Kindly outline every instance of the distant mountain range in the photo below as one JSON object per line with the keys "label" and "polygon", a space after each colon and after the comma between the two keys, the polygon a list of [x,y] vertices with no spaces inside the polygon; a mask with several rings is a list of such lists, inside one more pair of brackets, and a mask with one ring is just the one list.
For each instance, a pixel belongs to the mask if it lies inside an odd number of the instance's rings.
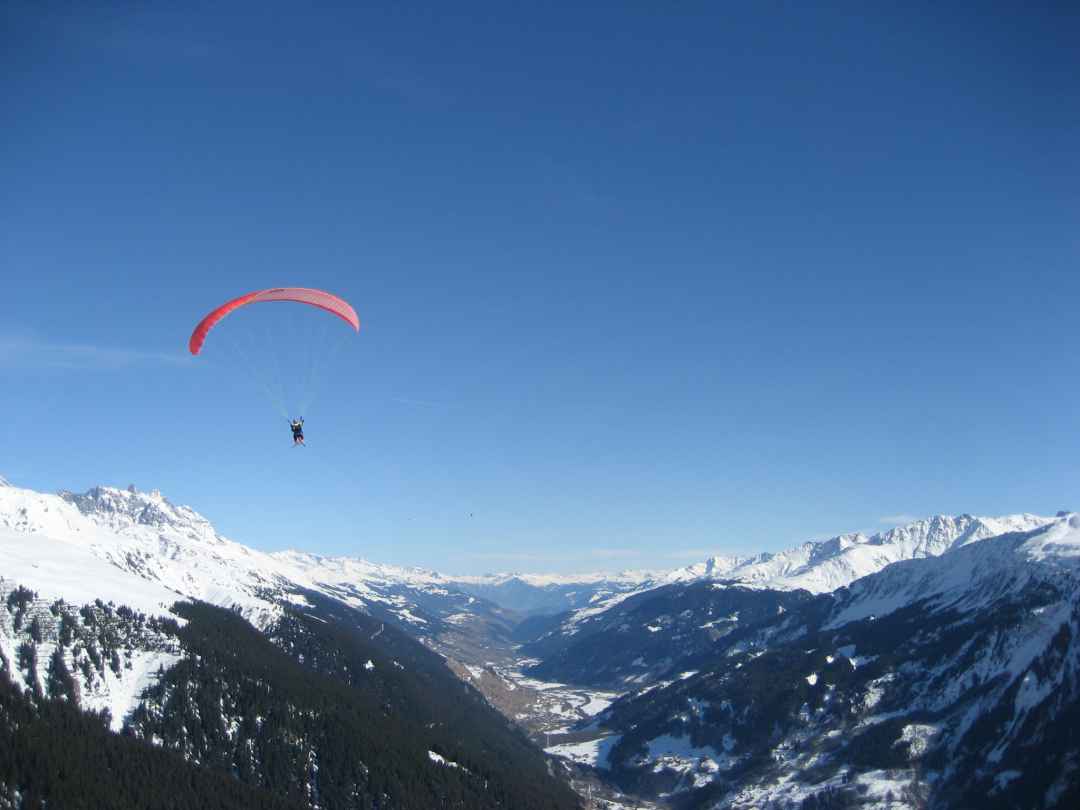
{"label": "distant mountain range", "polygon": [[[673,571],[565,614],[557,625],[548,624],[543,633],[524,648],[527,654],[544,659],[533,673],[551,679],[579,680],[609,687],[622,683],[640,683],[645,672],[624,670],[617,665],[622,658],[649,662],[647,668],[657,674],[696,654],[699,646],[712,644],[715,638],[748,621],[758,621],[763,604],[781,612],[794,601],[783,592],[828,593],[899,561],[937,556],[983,539],[1008,532],[1029,530],[1048,525],[1056,519],[1024,514],[999,518],[937,516],[875,535],[850,534],[803,544],[787,551],[744,558],[712,558],[701,564]],[[614,630],[618,636],[617,654],[601,656],[597,636]],[[657,644],[673,644],[679,651],[659,656],[638,654],[639,646],[651,647]],[[560,661],[576,661],[580,672],[563,671]]]}
{"label": "distant mountain range", "polygon": [[[196,804],[221,791],[204,779],[207,768],[241,782],[231,806],[260,806],[264,790],[291,806],[334,809],[362,797],[372,806],[427,807],[455,794],[469,807],[570,808],[577,802],[559,771],[445,665],[442,655],[467,664],[456,672],[524,663],[529,676],[623,695],[565,735],[597,773],[620,789],[683,808],[820,807],[1072,807],[1080,802],[1080,517],[940,515],[872,536],[852,534],[749,557],[717,557],[677,570],[558,576],[504,574],[464,577],[295,551],[267,554],[222,537],[203,516],[154,492],[98,486],[84,493],[43,494],[0,482],[0,684],[0,753],[30,746],[22,731],[33,717],[36,761],[51,772],[81,773],[91,786],[93,756],[64,746],[62,709],[77,706],[122,736],[107,743],[141,775],[172,767],[123,741],[145,739],[202,775],[185,781]],[[0,798],[42,790],[63,806],[61,787],[37,784],[27,770],[0,787]],[[137,796],[162,780],[112,784],[113,796]],[[517,688],[512,681],[495,679],[506,695]]]}

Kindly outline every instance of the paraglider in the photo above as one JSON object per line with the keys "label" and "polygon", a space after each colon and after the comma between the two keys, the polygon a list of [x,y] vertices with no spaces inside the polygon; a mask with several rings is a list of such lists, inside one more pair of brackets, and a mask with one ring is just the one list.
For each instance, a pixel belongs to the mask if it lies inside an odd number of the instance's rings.
{"label": "paraglider", "polygon": [[[320,372],[330,364],[334,350],[345,344],[332,318],[324,318],[320,310],[344,322],[355,332],[359,332],[359,319],[354,308],[342,298],[322,290],[300,287],[278,287],[251,292],[228,301],[210,311],[195,327],[187,343],[191,355],[199,356],[213,331],[227,318],[230,325],[208,342],[220,348],[219,360],[230,378],[247,376],[270,398],[280,414],[288,421],[295,446],[305,446],[304,417],[294,418],[290,414],[306,413],[314,397]],[[288,311],[287,316],[279,320],[276,313],[264,314],[260,306],[252,316],[246,314],[235,321],[230,316],[252,304],[268,302],[292,303],[305,305]]]}
{"label": "paraglider", "polygon": [[353,307],[343,299],[324,291],[307,288],[291,287],[289,288],[274,288],[250,293],[231,300],[213,310],[202,319],[196,327],[189,340],[189,350],[192,355],[199,354],[210,331],[218,322],[239,308],[259,302],[290,302],[301,303],[320,308],[338,317],[350,325],[354,330],[359,331],[359,319]]}
{"label": "paraglider", "polygon": [[292,433],[294,446],[305,446],[303,430],[304,419],[302,416],[297,420],[290,420],[290,426]]}

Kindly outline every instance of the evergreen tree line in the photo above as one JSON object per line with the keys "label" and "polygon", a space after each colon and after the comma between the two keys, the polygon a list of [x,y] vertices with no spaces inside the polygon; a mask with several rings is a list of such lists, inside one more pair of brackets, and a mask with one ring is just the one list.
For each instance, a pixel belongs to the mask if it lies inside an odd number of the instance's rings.
{"label": "evergreen tree line", "polygon": [[38,697],[15,686],[5,673],[0,673],[0,808],[27,810],[58,808],[65,810],[192,810],[301,810],[305,805],[283,799],[257,787],[244,784],[226,774],[189,763],[180,756],[132,738],[109,732],[107,716],[83,712],[68,700]]}
{"label": "evergreen tree line", "polygon": [[[99,601],[77,608],[59,601],[46,605],[27,589],[17,587],[0,602],[0,629],[15,640],[15,661],[0,660],[3,699],[0,708],[0,808],[254,807],[379,808],[510,808],[560,810],[578,806],[575,794],[548,773],[543,755],[473,689],[455,678],[440,658],[406,634],[323,597],[313,616],[290,611],[268,637],[233,612],[198,603],[181,603],[173,608],[187,625]],[[80,696],[99,687],[108,668],[119,676],[139,650],[165,650],[182,656],[174,668],[163,670],[119,735],[109,732],[109,714],[79,711]],[[436,753],[454,766],[434,762],[428,751]]]}
{"label": "evergreen tree line", "polygon": [[[76,608],[60,599],[47,603],[26,587],[18,586],[7,593],[0,605],[0,630],[10,637],[16,652],[15,660],[6,664],[17,669],[22,681],[39,697],[48,696],[81,703],[80,696],[90,694],[102,687],[108,670],[118,677],[131,668],[134,652],[179,652],[176,623],[174,619],[146,615],[125,606],[99,601]],[[39,661],[39,647],[53,645],[47,661]]]}
{"label": "evergreen tree line", "polygon": [[[571,789],[548,774],[542,753],[420,644],[387,626],[375,645],[370,638],[380,626],[361,614],[327,622],[294,610],[279,624],[271,639],[231,612],[200,603],[182,603],[173,609],[188,621],[177,633],[187,655],[152,687],[125,727],[128,733],[156,741],[188,758],[294,801],[329,810],[360,808],[367,810],[455,808],[461,809],[568,810],[579,804]],[[433,762],[432,751],[458,767]]]}

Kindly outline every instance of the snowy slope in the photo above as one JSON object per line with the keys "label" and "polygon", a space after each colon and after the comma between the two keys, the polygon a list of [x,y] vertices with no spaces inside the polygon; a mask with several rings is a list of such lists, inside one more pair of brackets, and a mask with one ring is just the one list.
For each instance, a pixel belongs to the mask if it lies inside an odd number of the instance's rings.
{"label": "snowy slope", "polygon": [[[501,632],[507,622],[479,592],[470,597],[459,578],[446,577],[432,571],[371,563],[362,559],[324,556],[296,551],[264,553],[221,536],[207,519],[188,507],[173,504],[160,493],[100,486],[79,495],[64,491],[56,495],[8,486],[0,487],[0,530],[34,539],[32,543],[61,549],[76,548],[78,552],[158,585],[172,593],[236,609],[261,628],[273,623],[281,614],[283,602],[304,603],[304,591],[312,591],[362,609],[386,615],[412,627],[415,632],[430,636],[447,623],[461,625],[466,616]],[[605,597],[612,593],[607,583],[613,579],[633,589],[645,576],[628,574],[608,578],[598,573],[587,577]],[[4,569],[11,578],[25,570],[25,560],[11,558]],[[534,578],[536,583],[575,591],[580,585],[556,584],[557,578]],[[32,571],[21,579],[31,581]]]}
{"label": "snowy slope", "polygon": [[[292,552],[269,555],[222,537],[206,519],[188,507],[174,505],[159,493],[98,486],[84,493],[45,494],[7,485],[0,487],[0,597],[25,600],[18,588],[29,588],[35,595],[26,618],[10,605],[7,619],[0,615],[0,668],[6,669],[20,686],[47,692],[50,669],[63,614],[89,609],[103,622],[140,623],[124,613],[114,617],[109,601],[152,617],[168,616],[170,605],[190,597],[235,610],[261,629],[271,629],[289,605],[305,606],[321,596],[351,605],[378,618],[410,626],[416,634],[431,637],[442,631],[449,617],[469,612],[483,620],[488,604],[449,587],[433,572],[374,565],[361,560],[330,558]],[[157,636],[139,631],[114,668],[89,650],[92,644],[65,648],[66,668],[85,672],[78,701],[86,709],[109,708],[115,728],[127,716],[158,668],[174,662],[176,653]],[[25,649],[35,649],[36,660],[27,662]]]}
{"label": "snowy slope", "polygon": [[[718,807],[747,807],[805,799],[857,783],[869,797],[916,790],[918,774],[935,767],[937,783],[955,791],[962,765],[983,780],[1016,770],[997,790],[1003,797],[1025,785],[1025,740],[1055,739],[1054,715],[1080,703],[1080,585],[1080,520],[1026,515],[991,518],[937,517],[873,536],[854,534],[749,558],[717,558],[675,572],[532,579],[531,587],[621,589],[578,613],[565,632],[652,588],[695,586],[689,597],[709,606],[730,581],[760,592],[803,588],[823,595],[745,629],[713,604],[707,641],[723,653],[630,700],[616,703],[607,714],[611,772],[630,781],[651,779],[666,792],[723,791]],[[434,626],[482,609],[449,578],[427,571],[296,552],[264,553],[224,538],[200,515],[153,492],[97,487],[85,493],[49,495],[4,484],[0,488],[0,654],[20,684],[44,689],[61,624],[55,599],[81,606],[101,598],[161,616],[177,598],[192,597],[235,609],[264,629],[281,616],[285,606],[327,597],[395,618],[430,638]],[[96,621],[131,625],[139,640],[113,665],[98,663],[80,699],[85,706],[111,709],[115,728],[157,671],[178,655],[153,625],[98,605]],[[698,619],[672,592],[670,605],[656,605],[637,629],[645,641]],[[89,661],[85,649],[64,662],[73,671]],[[16,585],[38,592],[31,604],[21,605]],[[880,758],[865,734],[887,735]],[[36,648],[36,660],[21,664],[27,645]],[[49,632],[34,640],[34,619]],[[935,766],[934,754],[958,765]],[[1054,767],[1067,774],[1067,761],[1058,757]],[[1080,754],[1064,744],[1061,757]]]}
{"label": "snowy slope", "polygon": [[[264,553],[222,537],[206,519],[188,507],[174,505],[159,493],[98,486],[82,494],[44,494],[7,485],[0,488],[0,529],[9,538],[20,535],[33,538],[33,545],[52,548],[58,559],[69,553],[112,565],[172,593],[238,609],[260,627],[280,617],[282,601],[303,601],[302,591],[314,591],[361,608],[382,610],[422,632],[440,612],[447,618],[469,612],[474,603],[460,597],[464,579],[495,585],[500,578],[451,578],[426,570],[373,564],[360,559],[327,557],[299,552]],[[749,587],[828,592],[897,561],[932,556],[1004,531],[1025,530],[1046,524],[1049,519],[1028,515],[994,518],[961,517],[936,517],[874,536],[851,534],[751,558],[713,558],[702,564],[663,575],[653,572],[625,572],[613,575],[592,574],[573,577],[513,577],[501,581],[559,590],[557,599],[586,599],[587,607],[578,610],[563,628],[569,635],[579,623],[598,616],[628,597],[661,585],[705,579],[731,580]],[[13,552],[4,563],[7,577],[23,573],[26,582],[43,580],[26,559]]]}
{"label": "snowy slope", "polygon": [[573,612],[568,628],[599,615],[633,595],[668,585],[706,580],[731,581],[743,586],[779,590],[805,589],[813,593],[829,592],[897,561],[941,554],[950,548],[1011,531],[1026,531],[1045,525],[1051,518],[1023,514],[1003,517],[937,516],[877,534],[850,533],[821,541],[809,541],[781,552],[744,556],[713,556],[699,563],[671,571],[647,570],[559,575],[507,573],[449,577],[443,580],[498,604],[529,614]]}
{"label": "snowy slope", "polygon": [[[282,602],[304,602],[299,592],[310,589],[359,607],[379,604],[404,621],[421,622],[408,599],[391,589],[413,589],[433,595],[449,595],[445,580],[433,572],[371,564],[364,561],[291,552],[264,553],[221,536],[206,519],[188,507],[174,505],[159,493],[99,486],[79,495],[63,491],[56,496],[8,486],[0,488],[0,527],[6,545],[0,569],[7,578],[48,585],[48,578],[35,571],[33,554],[25,555],[20,549],[40,549],[45,559],[61,560],[72,554],[106,585],[113,580],[128,582],[133,574],[135,592],[152,582],[155,594],[172,593],[171,602],[182,595],[238,610],[258,626],[266,626],[281,615]],[[83,592],[74,583],[56,579],[52,590],[73,600]]]}
{"label": "snowy slope", "polygon": [[[1002,518],[936,517],[874,536],[851,534],[751,558],[712,558],[705,563],[665,574],[638,571],[611,575],[446,577],[432,571],[375,564],[359,559],[322,556],[298,552],[264,553],[222,537],[206,519],[188,507],[174,505],[159,493],[98,486],[82,494],[46,494],[7,485],[0,487],[0,531],[34,538],[33,543],[77,550],[177,594],[237,609],[260,626],[280,615],[282,599],[307,588],[360,607],[380,604],[404,621],[419,625],[422,619],[405,604],[418,594],[444,598],[459,593],[459,584],[494,585],[512,580],[536,587],[591,587],[588,606],[576,612],[569,626],[596,615],[633,594],[665,584],[707,579],[729,580],[750,587],[828,592],[900,560],[940,555],[946,550],[1008,531],[1026,531],[1046,524],[1050,519],[1025,514]],[[10,575],[24,570],[26,561],[14,556],[5,564]]]}
{"label": "snowy slope", "polygon": [[[1011,533],[977,542],[960,542],[940,555],[900,562],[753,629],[723,640],[697,673],[613,705],[600,721],[617,740],[605,765],[622,783],[662,793],[702,794],[687,807],[748,808],[769,806],[852,807],[1072,807],[1080,792],[1080,638],[1080,517],[1067,515],[1034,532]],[[670,740],[682,740],[687,750],[678,756],[658,753]]]}
{"label": "snowy slope", "polygon": [[180,595],[160,583],[136,577],[97,556],[89,549],[78,544],[52,538],[29,536],[6,527],[0,527],[0,580],[33,589],[44,599],[62,598],[73,604],[86,604],[98,599],[124,604],[146,613],[164,615]]}
{"label": "snowy slope", "polygon": [[[75,615],[74,626],[85,632],[78,610],[91,610],[100,626],[115,626],[114,638],[125,640],[114,659],[96,649],[99,642],[93,634],[82,642],[62,648],[66,669],[79,673],[78,702],[85,711],[109,710],[113,730],[119,729],[161,667],[167,669],[180,658],[175,642],[101,603],[111,602],[151,616],[168,616],[170,606],[182,598],[193,597],[241,609],[255,622],[265,625],[282,610],[269,599],[265,587],[282,579],[259,555],[217,536],[208,522],[187,508],[171,506],[160,494],[97,488],[83,495],[49,495],[9,486],[0,487],[0,595],[6,600],[0,613],[0,652],[7,674],[20,686],[47,693],[52,659],[58,650],[58,628],[62,614]],[[18,621],[12,611],[15,588],[28,588],[38,595],[24,620]],[[33,648],[35,660],[28,665],[24,655]]]}
{"label": "snowy slope", "polygon": [[815,594],[832,591],[898,560],[938,555],[949,548],[1011,531],[1030,530],[1046,524],[1049,518],[1025,514],[998,518],[962,516],[938,516],[874,535],[850,533],[822,541],[810,541],[784,551],[747,556],[714,556],[696,564],[671,571],[653,570],[630,570],[613,573],[590,573],[559,575],[508,573],[447,577],[444,581],[505,607],[529,615],[575,612],[568,627],[599,615],[633,595],[672,584],[711,580],[730,580],[744,586],[780,590],[806,589]]}
{"label": "snowy slope", "polygon": [[[109,585],[107,594],[94,594],[91,581],[79,586],[80,575],[71,571],[65,580],[33,568],[35,558],[20,553],[0,554],[0,575],[15,584],[26,584],[79,604],[88,593],[125,604],[124,592],[136,593],[150,583],[157,587],[154,599],[126,602],[140,610],[161,612],[155,605],[189,597],[236,610],[262,630],[273,626],[289,606],[311,607],[324,598],[347,604],[377,619],[400,626],[442,654],[462,660],[492,660],[493,650],[509,656],[512,617],[481,597],[471,595],[437,573],[420,569],[373,564],[363,560],[296,552],[264,553],[221,536],[208,520],[188,507],[175,505],[159,493],[100,486],[79,495],[64,491],[54,496],[11,486],[0,488],[0,527],[12,549],[41,548],[45,557],[80,559],[79,566]],[[118,584],[131,580],[130,587]]]}
{"label": "snowy slope", "polygon": [[959,546],[951,553],[934,560],[924,559],[911,560],[883,571],[877,576],[855,582],[840,598],[841,607],[833,615],[828,626],[835,627],[871,616],[885,615],[906,606],[925,600],[936,608],[949,608],[968,611],[979,610],[1012,591],[1018,591],[1035,581],[1044,581],[1060,577],[1067,581],[1075,580],[1080,569],[1080,517],[1059,518],[1031,536],[1019,532],[1004,534],[993,543]]}
{"label": "snowy slope", "polygon": [[937,556],[955,547],[1008,532],[1029,531],[1048,524],[1054,519],[1028,514],[999,517],[976,517],[964,514],[956,517],[937,516],[870,536],[859,533],[841,535],[822,541],[811,541],[781,552],[746,558],[714,557],[702,564],[674,571],[666,578],[673,582],[706,578],[732,580],[744,585],[783,590],[803,588],[814,593],[830,592],[900,560]]}
{"label": "snowy slope", "polygon": [[563,624],[563,634],[573,635],[580,624],[596,619],[631,596],[664,585],[705,580],[717,580],[747,587],[776,590],[804,589],[813,593],[829,593],[899,561],[937,556],[951,549],[1008,532],[1033,530],[1051,523],[1055,518],[1026,514],[998,517],[975,517],[967,514],[958,516],[937,516],[870,536],[859,533],[841,535],[822,541],[810,541],[784,551],[745,557],[712,557],[702,563],[679,569],[576,611]]}

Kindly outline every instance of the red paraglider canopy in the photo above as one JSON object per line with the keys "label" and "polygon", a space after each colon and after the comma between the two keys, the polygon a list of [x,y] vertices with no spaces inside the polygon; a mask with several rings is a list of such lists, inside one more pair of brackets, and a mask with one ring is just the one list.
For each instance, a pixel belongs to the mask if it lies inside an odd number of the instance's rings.
{"label": "red paraglider canopy", "polygon": [[249,293],[227,302],[212,311],[199,322],[189,339],[189,349],[192,355],[198,355],[210,330],[222,319],[240,307],[259,302],[294,302],[306,304],[325,310],[345,321],[355,330],[359,331],[359,320],[357,314],[351,305],[341,298],[321,290],[306,288],[292,287],[288,288],[275,288]]}

